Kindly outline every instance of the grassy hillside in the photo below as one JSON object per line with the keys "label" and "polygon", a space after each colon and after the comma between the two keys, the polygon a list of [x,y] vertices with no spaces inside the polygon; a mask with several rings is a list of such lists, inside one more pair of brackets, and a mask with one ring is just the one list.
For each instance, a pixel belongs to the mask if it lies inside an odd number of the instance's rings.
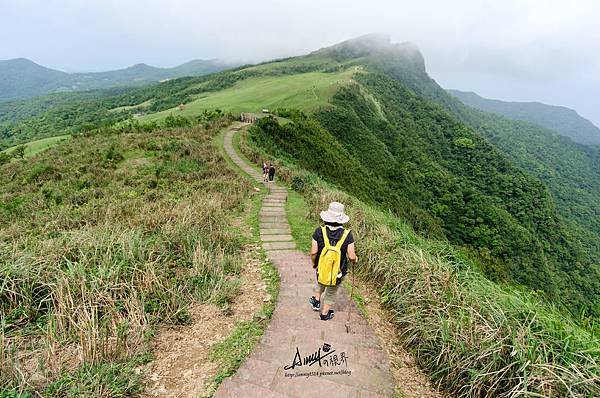
{"label": "grassy hillside", "polygon": [[305,110],[313,110],[328,103],[330,99],[340,88],[351,80],[354,70],[353,68],[335,73],[314,72],[280,76],[265,76],[249,78],[236,82],[233,86],[220,91],[203,93],[198,95],[191,102],[186,103],[183,111],[174,108],[142,117],[140,121],[144,122],[164,119],[167,115],[174,113],[182,116],[191,117],[197,116],[205,110],[218,109],[236,114],[243,112],[252,112],[259,113],[263,109],[287,108],[288,107]]}
{"label": "grassy hillside", "polygon": [[[539,295],[505,285],[496,284],[483,277],[478,268],[464,253],[445,242],[423,238],[403,219],[360,200],[344,191],[324,182],[319,176],[283,159],[277,159],[278,177],[297,191],[290,196],[287,213],[292,215],[291,232],[306,231],[305,235],[295,236],[303,247],[309,247],[311,229],[305,225],[318,225],[318,213],[333,200],[344,202],[351,219],[349,225],[356,237],[360,262],[354,267],[360,278],[377,290],[383,303],[392,312],[400,339],[421,367],[427,371],[432,381],[450,393],[463,397],[498,396],[592,397],[600,394],[600,342],[597,329],[579,326],[550,305]],[[239,144],[246,156],[256,163],[267,157],[273,160],[275,153],[257,145],[252,136],[258,133],[256,128]]]}
{"label": "grassy hillside", "polygon": [[[116,89],[67,94],[57,94],[28,101],[19,101],[7,103],[0,103],[0,150],[37,139],[70,133],[78,133],[109,126],[115,123],[130,119],[137,113],[152,113],[167,111],[154,119],[164,118],[171,113],[166,110],[175,108],[182,103],[187,104],[213,93],[230,87],[238,82],[246,79],[262,77],[267,78],[272,77],[275,84],[271,92],[284,102],[299,105],[303,102],[310,107],[312,99],[318,99],[321,95],[321,103],[334,93],[329,87],[336,82],[328,79],[329,74],[341,73],[340,79],[348,78],[342,72],[350,66],[334,62],[329,58],[304,57],[296,59],[279,61],[205,76],[180,78],[138,89]],[[309,87],[300,87],[306,80],[296,79],[296,94],[288,99],[282,92],[281,80],[276,77],[313,72],[324,72],[328,75],[319,77],[320,84],[313,89]],[[198,103],[194,103],[187,115],[198,117],[204,108]],[[250,90],[244,102],[249,100],[261,90]],[[252,110],[264,106],[256,101]]]}
{"label": "grassy hillside", "polygon": [[184,324],[191,320],[187,309],[191,303],[214,303],[223,307],[237,295],[240,283],[236,276],[241,268],[242,233],[231,224],[247,205],[252,187],[245,179],[229,169],[212,141],[222,122],[209,126],[120,134],[116,131],[74,138],[25,161],[16,161],[0,166],[0,345],[0,396],[37,396],[54,397],[77,396],[130,396],[142,390],[136,366],[150,359],[149,342],[158,326]]}
{"label": "grassy hillside", "polygon": [[571,138],[575,142],[588,145],[596,145],[600,144],[600,129],[588,120],[578,115],[576,111],[565,107],[548,105],[536,102],[511,102],[488,99],[471,92],[465,92],[457,90],[448,90],[449,93],[457,98],[467,105],[480,110],[504,116],[510,119],[530,122],[547,128],[555,131],[563,136]]}
{"label": "grassy hillside", "polygon": [[[24,152],[24,158],[28,158],[33,156],[45,150],[54,146],[63,141],[71,138],[71,135],[65,135],[61,136],[56,136],[33,141],[23,145],[25,149]],[[17,147],[12,147],[2,151],[6,154],[14,156],[14,153]]]}
{"label": "grassy hillside", "polygon": [[[600,313],[597,253],[592,234],[583,235],[594,227],[583,216],[592,204],[565,200],[578,194],[572,183],[560,200],[551,184],[552,197],[542,182],[520,169],[524,164],[508,150],[502,152],[487,142],[485,129],[458,112],[467,109],[441,89],[427,76],[422,55],[409,44],[393,45],[379,36],[368,36],[307,55],[219,73],[204,77],[180,79],[110,97],[73,104],[40,115],[20,123],[19,127],[56,120],[55,125],[81,131],[124,120],[135,112],[143,111],[148,114],[132,123],[152,123],[163,120],[172,126],[206,120],[209,111],[255,112],[265,107],[278,108],[281,116],[289,117],[295,122],[282,129],[277,125],[267,126],[259,144],[282,157],[301,162],[302,166],[345,188],[362,199],[406,218],[417,230],[426,235],[446,238],[478,258],[482,271],[493,280],[541,289],[553,300],[562,302],[573,312]],[[445,106],[461,121],[434,104],[431,100]],[[186,105],[185,111],[173,111],[181,102]],[[565,178],[577,174],[562,169]],[[581,217],[571,215],[574,207],[579,210]],[[590,180],[588,192],[596,192]]]}

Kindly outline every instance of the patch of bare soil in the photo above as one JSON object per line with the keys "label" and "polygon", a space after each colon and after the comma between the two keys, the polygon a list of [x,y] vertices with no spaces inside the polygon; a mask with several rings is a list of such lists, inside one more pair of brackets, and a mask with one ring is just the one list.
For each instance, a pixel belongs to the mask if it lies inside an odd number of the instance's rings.
{"label": "patch of bare soil", "polygon": [[152,344],[155,359],[140,370],[145,376],[145,390],[141,397],[201,397],[209,395],[211,387],[209,382],[217,373],[220,364],[210,361],[210,347],[228,336],[237,321],[250,320],[260,310],[264,300],[269,298],[266,289],[266,285],[261,278],[261,260],[258,245],[247,245],[243,253],[245,264],[239,276],[242,280],[241,293],[225,312],[213,304],[197,304],[190,307],[191,325],[168,328],[159,331]]}
{"label": "patch of bare soil", "polygon": [[393,317],[391,313],[382,306],[379,300],[379,296],[376,291],[359,281],[355,281],[355,288],[360,295],[364,298],[364,303],[366,311],[366,318],[380,341],[380,343],[390,359],[391,370],[395,381],[397,395],[406,398],[436,398],[449,397],[433,387],[426,375],[415,363],[412,357],[402,346],[397,337],[397,332],[396,327],[393,322]]}

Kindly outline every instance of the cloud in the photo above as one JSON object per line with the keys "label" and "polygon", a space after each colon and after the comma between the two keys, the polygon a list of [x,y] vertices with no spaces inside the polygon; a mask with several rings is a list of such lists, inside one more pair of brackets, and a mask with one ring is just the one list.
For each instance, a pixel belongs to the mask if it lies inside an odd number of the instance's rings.
{"label": "cloud", "polygon": [[[600,2],[595,0],[562,1],[556,0],[507,0],[403,1],[381,0],[357,1],[344,0],[264,0],[253,2],[237,0],[202,1],[194,0],[147,0],[143,1],[109,0],[0,0],[0,59],[23,56],[53,67],[70,70],[104,70],[144,62],[159,66],[171,66],[195,58],[215,58],[251,62],[306,53],[315,49],[370,32],[382,32],[390,35],[394,41],[412,41],[424,52],[429,72],[444,86],[484,90],[490,95],[510,99],[540,95],[539,100],[548,101],[564,97],[564,105],[583,108],[585,104],[597,102],[597,92],[582,92],[581,87],[598,85],[600,65]],[[587,108],[586,114],[600,125],[600,116]]]}

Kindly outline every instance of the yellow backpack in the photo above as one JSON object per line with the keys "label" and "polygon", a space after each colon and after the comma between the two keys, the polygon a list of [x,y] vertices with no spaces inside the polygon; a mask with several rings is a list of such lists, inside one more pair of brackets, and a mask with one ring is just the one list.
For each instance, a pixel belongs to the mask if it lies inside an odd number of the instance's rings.
{"label": "yellow backpack", "polygon": [[332,246],[329,241],[327,234],[326,227],[322,226],[322,232],[325,246],[322,250],[319,259],[317,272],[318,274],[318,281],[321,285],[328,286],[334,286],[337,284],[337,280],[341,265],[341,248],[351,230],[345,230],[341,238],[334,247]]}

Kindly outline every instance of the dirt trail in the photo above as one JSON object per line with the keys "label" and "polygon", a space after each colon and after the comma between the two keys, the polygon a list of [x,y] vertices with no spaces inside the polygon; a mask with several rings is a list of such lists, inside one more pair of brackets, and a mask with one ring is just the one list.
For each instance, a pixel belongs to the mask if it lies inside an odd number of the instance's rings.
{"label": "dirt trail", "polygon": [[260,310],[264,300],[268,300],[270,296],[266,291],[266,286],[261,277],[261,255],[256,245],[247,245],[242,255],[245,264],[239,276],[243,287],[240,295],[235,298],[227,312],[213,304],[194,304],[189,310],[192,320],[190,325],[161,329],[153,342],[153,352],[156,358],[141,370],[145,376],[146,387],[142,397],[193,398],[209,396],[212,386],[210,382],[213,376],[218,372],[219,364],[210,360],[210,349],[212,345],[226,338],[232,331],[237,322],[251,319]]}

